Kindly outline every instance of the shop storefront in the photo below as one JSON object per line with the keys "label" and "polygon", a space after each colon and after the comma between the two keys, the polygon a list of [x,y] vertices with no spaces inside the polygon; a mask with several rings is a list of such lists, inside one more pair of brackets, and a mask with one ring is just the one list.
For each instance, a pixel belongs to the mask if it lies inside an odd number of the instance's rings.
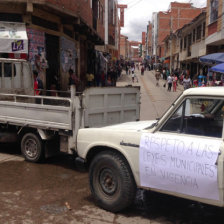
{"label": "shop storefront", "polygon": [[60,47],[61,49],[60,54],[61,72],[61,84],[62,90],[66,90],[68,87],[68,83],[69,77],[68,73],[69,69],[72,69],[75,74],[78,74],[78,57],[76,45],[74,42],[64,37],[61,37],[60,40]]}
{"label": "shop storefront", "polygon": [[23,23],[2,22],[0,22],[0,23],[0,53],[2,57],[11,58],[20,58],[25,59],[27,58],[28,50],[28,39],[25,24]]}

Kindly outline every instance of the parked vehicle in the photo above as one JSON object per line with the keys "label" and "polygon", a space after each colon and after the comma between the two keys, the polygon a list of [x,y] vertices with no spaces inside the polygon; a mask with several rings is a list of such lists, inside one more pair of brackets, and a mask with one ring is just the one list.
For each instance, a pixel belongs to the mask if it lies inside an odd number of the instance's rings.
{"label": "parked vehicle", "polygon": [[28,94],[32,95],[34,94],[33,85],[33,77],[31,69],[31,67],[28,61],[21,59],[14,59],[0,58],[0,93],[6,93],[23,94],[27,95]]}
{"label": "parked vehicle", "polygon": [[0,59],[0,90],[5,93],[0,93],[0,142],[16,142],[20,143],[22,153],[26,160],[32,162],[39,162],[44,158],[55,154],[60,151],[71,154],[76,153],[76,147],[77,133],[79,128],[99,127],[131,120],[139,120],[140,94],[139,87],[116,87],[94,88],[86,89],[81,96],[76,96],[75,87],[71,86],[70,97],[42,96],[34,96],[33,82],[33,78],[29,63],[23,60]]}
{"label": "parked vehicle", "polygon": [[89,168],[89,173],[90,189],[95,200],[100,207],[113,212],[117,212],[131,205],[135,197],[137,188],[141,188],[209,204],[217,206],[224,207],[224,146],[223,139],[224,97],[224,87],[205,87],[203,88],[192,88],[187,90],[175,101],[164,115],[159,120],[131,122],[99,128],[80,129],[78,132],[77,144],[78,162]]}

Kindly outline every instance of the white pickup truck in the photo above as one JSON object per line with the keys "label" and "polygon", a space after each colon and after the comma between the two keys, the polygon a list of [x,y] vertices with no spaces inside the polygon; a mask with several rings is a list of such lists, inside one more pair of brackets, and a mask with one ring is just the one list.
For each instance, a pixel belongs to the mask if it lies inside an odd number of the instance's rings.
{"label": "white pickup truck", "polygon": [[20,143],[22,153],[26,160],[33,162],[38,162],[45,158],[53,155],[60,151],[65,153],[72,154],[76,153],[76,147],[77,133],[80,128],[98,127],[129,121],[134,121],[139,120],[140,114],[140,87],[109,87],[99,88],[95,87],[86,89],[81,95],[77,96],[73,85],[69,93],[70,97],[34,96],[32,71],[28,62],[24,60],[17,60],[0,58],[0,143],[16,142]]}
{"label": "white pickup truck", "polygon": [[77,144],[78,161],[89,168],[89,178],[91,191],[96,202],[100,207],[113,212],[117,212],[131,205],[135,197],[137,188],[141,188],[188,199],[217,206],[224,207],[224,146],[223,142],[224,104],[224,87],[205,87],[203,88],[194,88],[187,90],[175,101],[164,115],[159,120],[131,122],[99,128],[80,129],[78,133]]}

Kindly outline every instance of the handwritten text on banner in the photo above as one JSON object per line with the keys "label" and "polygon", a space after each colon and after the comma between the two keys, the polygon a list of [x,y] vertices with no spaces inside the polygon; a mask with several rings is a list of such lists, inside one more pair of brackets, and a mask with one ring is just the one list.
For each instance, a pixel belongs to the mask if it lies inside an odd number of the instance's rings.
{"label": "handwritten text on banner", "polygon": [[141,138],[139,164],[141,186],[170,191],[203,198],[219,200],[217,173],[217,166],[215,165],[218,157],[221,141],[205,138],[193,138],[159,133],[157,134],[143,134]]}

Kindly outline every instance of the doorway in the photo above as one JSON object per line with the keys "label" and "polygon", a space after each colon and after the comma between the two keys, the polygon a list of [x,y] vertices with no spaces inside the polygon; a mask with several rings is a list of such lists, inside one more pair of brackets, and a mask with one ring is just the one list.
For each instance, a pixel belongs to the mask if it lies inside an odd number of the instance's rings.
{"label": "doorway", "polygon": [[60,72],[59,51],[59,37],[54,35],[46,34],[46,56],[48,63],[48,67],[46,70],[46,87],[49,91],[51,89],[52,85],[56,85],[56,87],[59,91],[60,87],[60,82],[59,84],[60,78]]}

